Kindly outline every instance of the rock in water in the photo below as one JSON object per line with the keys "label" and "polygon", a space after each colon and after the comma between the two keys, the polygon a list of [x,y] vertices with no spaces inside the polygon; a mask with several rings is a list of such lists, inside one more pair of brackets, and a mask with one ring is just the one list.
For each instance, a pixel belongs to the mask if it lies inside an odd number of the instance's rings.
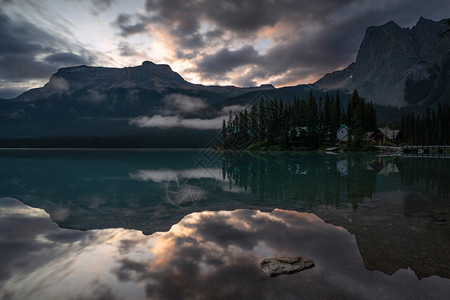
{"label": "rock in water", "polygon": [[266,273],[271,277],[288,274],[292,274],[303,270],[304,269],[312,268],[315,265],[313,260],[305,257],[298,256],[296,257],[283,257],[267,258],[261,261],[260,265],[265,273]]}

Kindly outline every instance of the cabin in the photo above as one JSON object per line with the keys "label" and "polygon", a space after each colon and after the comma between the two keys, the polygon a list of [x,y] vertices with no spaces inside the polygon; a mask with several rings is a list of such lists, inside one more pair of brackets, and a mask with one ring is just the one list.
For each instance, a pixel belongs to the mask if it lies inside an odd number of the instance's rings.
{"label": "cabin", "polygon": [[338,129],[336,133],[336,137],[339,143],[347,143],[348,141],[348,134],[349,130],[348,126],[342,124],[339,129]]}
{"label": "cabin", "polygon": [[307,130],[308,132],[308,127],[293,127],[289,129],[289,135],[295,134],[294,135],[295,137],[299,137],[303,135],[301,134],[306,134]]}
{"label": "cabin", "polygon": [[377,128],[374,132],[368,133],[368,140],[371,141],[380,145],[388,142],[397,145],[397,146],[402,142],[403,138],[402,134],[401,134],[400,130],[392,130],[388,127],[387,126],[382,128]]}

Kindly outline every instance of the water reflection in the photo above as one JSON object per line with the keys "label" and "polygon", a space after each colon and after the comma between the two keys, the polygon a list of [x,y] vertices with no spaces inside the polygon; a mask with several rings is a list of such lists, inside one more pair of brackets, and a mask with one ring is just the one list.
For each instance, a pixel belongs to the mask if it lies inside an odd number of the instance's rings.
{"label": "water reflection", "polygon": [[[86,230],[118,228],[135,229],[147,235],[168,231],[184,217],[194,212],[245,209],[271,211],[275,208],[314,213],[328,223],[344,228],[354,235],[365,267],[370,270],[378,270],[391,275],[409,267],[420,278],[436,275],[450,279],[450,242],[449,159],[382,157],[364,154],[352,154],[343,156],[314,153],[290,153],[268,154],[228,153],[222,157],[221,167],[200,168],[192,158],[197,151],[56,151],[0,152],[0,197],[13,197],[32,207],[41,208],[62,228]],[[17,224],[15,230],[33,231],[34,227],[31,223]],[[88,231],[87,239],[91,238],[92,231]],[[38,229],[40,220],[34,219]]]}
{"label": "water reflection", "polygon": [[[224,299],[237,298],[241,299],[310,298],[365,298],[369,299],[426,298],[443,298],[450,293],[450,280],[432,276],[419,281],[411,270],[402,269],[390,276],[377,271],[370,271],[365,268],[353,236],[344,229],[326,223],[313,214],[279,210],[269,213],[253,210],[219,211],[215,212],[207,211],[189,214],[168,231],[145,236],[135,230],[115,229],[93,230],[86,232],[58,228],[42,210],[29,207],[14,199],[3,197],[0,201],[0,253],[4,259],[0,260],[0,288],[2,298],[74,298],[141,299],[147,297],[151,299]],[[293,275],[275,278],[268,278],[257,264],[262,258],[281,255],[304,255],[314,259],[317,267]]]}
{"label": "water reflection", "polygon": [[[197,151],[164,151],[56,151],[0,152],[0,196],[18,197],[28,205],[44,208],[57,222],[64,222],[63,226],[77,226],[83,218],[76,217],[77,213],[100,215],[104,221],[124,217],[124,210],[133,215],[138,210],[166,208],[172,206],[192,206],[192,210],[182,211],[181,217],[187,213],[212,207],[232,209],[237,208],[281,208],[308,211],[320,206],[341,207],[351,204],[356,211],[360,204],[371,199],[374,193],[400,190],[415,193],[433,194],[441,198],[449,198],[449,181],[450,159],[430,159],[379,157],[363,154],[355,154],[343,156],[314,153],[285,153],[273,154],[226,153],[222,158],[220,167],[202,168],[192,158]],[[86,228],[118,227],[111,224],[103,226],[97,221]],[[103,214],[103,210],[110,210],[110,214]]]}
{"label": "water reflection", "polygon": [[364,155],[356,155],[345,157],[314,153],[303,154],[303,155],[286,153],[282,154],[274,154],[228,153],[224,156],[223,171],[226,176],[233,184],[250,191],[254,195],[262,202],[267,204],[276,205],[276,203],[294,201],[307,208],[311,208],[318,205],[331,205],[338,206],[343,202],[351,202],[355,208],[366,199],[370,199],[375,190],[377,178],[376,164]]}
{"label": "water reflection", "polygon": [[315,210],[316,214],[331,224],[344,227],[354,235],[365,266],[371,270],[378,270],[390,275],[401,269],[409,268],[414,271],[419,279],[433,275],[450,278],[450,266],[447,262],[450,255],[450,228],[447,222],[439,221],[438,217],[450,213],[450,202],[437,198],[430,198],[402,191],[392,191],[374,194],[372,199],[360,205],[357,211],[350,207],[337,209],[323,208]]}
{"label": "water reflection", "polygon": [[373,194],[400,189],[404,191],[433,193],[439,197],[448,198],[450,189],[449,182],[450,159],[426,159],[391,157],[379,157],[368,154],[361,154],[333,155],[314,153],[301,154],[291,153],[262,154],[258,153],[240,153],[228,152],[223,155],[222,170],[224,176],[230,183],[230,189],[236,186],[248,191],[263,203],[278,204],[291,201],[304,203],[304,207],[311,208],[322,205],[333,205],[337,207],[350,201],[356,211],[359,204],[372,198]]}

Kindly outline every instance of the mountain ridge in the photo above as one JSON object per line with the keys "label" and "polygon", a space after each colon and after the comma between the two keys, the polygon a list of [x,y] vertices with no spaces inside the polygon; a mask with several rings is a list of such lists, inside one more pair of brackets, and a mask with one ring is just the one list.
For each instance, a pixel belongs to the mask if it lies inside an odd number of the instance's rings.
{"label": "mountain ridge", "polygon": [[[447,26],[443,20],[437,22],[421,17],[415,26],[411,28],[402,28],[392,21],[380,26],[371,26],[367,28],[355,62],[351,63],[347,68],[327,74],[314,83],[317,87],[325,90],[336,89],[344,89],[350,92],[356,88],[363,97],[378,104],[402,107],[414,104],[428,105],[437,102],[450,101],[450,82],[449,78],[450,52],[450,37],[439,38],[438,35],[446,30]],[[417,91],[417,86],[421,86],[421,91]]]}
{"label": "mountain ridge", "polygon": [[48,82],[42,87],[29,90],[10,100],[17,101],[29,102],[45,98],[53,95],[62,93],[71,94],[82,88],[88,88],[108,90],[116,88],[133,89],[141,89],[154,90],[160,92],[169,88],[189,90],[202,90],[212,92],[228,94],[232,96],[250,91],[259,90],[276,89],[272,84],[265,84],[255,87],[216,86],[218,85],[207,86],[199,84],[194,84],[185,80],[182,76],[172,70],[168,64],[156,64],[150,61],[145,61],[139,66],[121,68],[101,67],[83,65],[77,66],[60,68],[56,73],[52,74]]}

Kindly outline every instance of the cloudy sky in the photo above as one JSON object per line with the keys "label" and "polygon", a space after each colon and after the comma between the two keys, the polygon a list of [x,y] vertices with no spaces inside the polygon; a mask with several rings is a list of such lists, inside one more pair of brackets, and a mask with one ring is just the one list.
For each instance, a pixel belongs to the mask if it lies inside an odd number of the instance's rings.
{"label": "cloudy sky", "polygon": [[314,0],[242,0],[219,1],[195,0],[79,0],[0,0],[0,98],[12,97],[29,88],[42,86],[59,67],[84,64],[100,66],[121,67],[139,65],[145,60],[168,64],[188,81],[205,84],[233,84],[239,86],[249,86],[271,83],[278,87],[288,85],[313,82],[328,72],[345,67],[354,60],[366,28],[372,25],[381,25],[392,20],[403,27],[412,27],[421,16],[435,20],[450,17],[445,13],[450,11],[450,2],[446,0]]}

